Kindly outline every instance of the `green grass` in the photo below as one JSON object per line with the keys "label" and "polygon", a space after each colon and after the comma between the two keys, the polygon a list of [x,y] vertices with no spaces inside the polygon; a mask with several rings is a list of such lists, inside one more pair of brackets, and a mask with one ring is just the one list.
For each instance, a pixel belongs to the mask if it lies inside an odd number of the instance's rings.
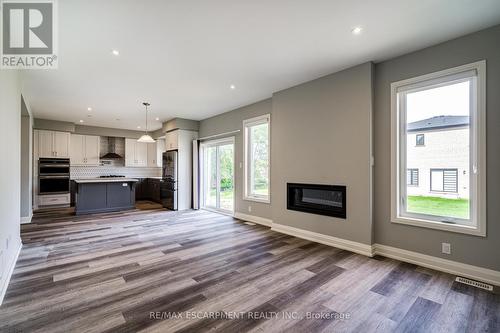
{"label": "green grass", "polygon": [[433,215],[469,219],[469,199],[452,199],[436,197],[420,196],[408,196],[408,204],[407,208],[408,212],[419,213]]}
{"label": "green grass", "polygon": [[266,186],[264,187],[260,187],[255,189],[254,192],[255,194],[262,195],[267,195],[268,193],[268,187]]}

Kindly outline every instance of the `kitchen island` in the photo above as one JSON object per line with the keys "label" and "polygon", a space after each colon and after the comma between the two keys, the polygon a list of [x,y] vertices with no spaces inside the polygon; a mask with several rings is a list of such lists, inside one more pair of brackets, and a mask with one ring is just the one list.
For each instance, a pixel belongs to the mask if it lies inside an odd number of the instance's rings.
{"label": "kitchen island", "polygon": [[139,180],[131,178],[94,178],[90,179],[75,179],[75,215],[108,212],[126,210],[135,208],[135,183]]}

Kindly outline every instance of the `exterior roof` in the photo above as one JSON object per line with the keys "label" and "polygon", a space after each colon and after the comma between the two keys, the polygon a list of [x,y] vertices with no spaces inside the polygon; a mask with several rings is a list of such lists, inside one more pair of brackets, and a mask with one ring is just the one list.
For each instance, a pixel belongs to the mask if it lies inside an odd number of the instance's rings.
{"label": "exterior roof", "polygon": [[418,131],[434,129],[441,129],[453,127],[469,126],[469,116],[444,116],[442,115],[414,122],[408,124],[407,131],[411,132]]}

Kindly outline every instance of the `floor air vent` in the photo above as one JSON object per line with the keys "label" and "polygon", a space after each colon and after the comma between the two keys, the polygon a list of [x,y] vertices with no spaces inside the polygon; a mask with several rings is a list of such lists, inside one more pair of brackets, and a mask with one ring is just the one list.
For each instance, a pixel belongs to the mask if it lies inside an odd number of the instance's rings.
{"label": "floor air vent", "polygon": [[490,291],[493,291],[493,286],[488,284],[465,278],[461,277],[456,277],[455,281],[472,286],[482,289]]}

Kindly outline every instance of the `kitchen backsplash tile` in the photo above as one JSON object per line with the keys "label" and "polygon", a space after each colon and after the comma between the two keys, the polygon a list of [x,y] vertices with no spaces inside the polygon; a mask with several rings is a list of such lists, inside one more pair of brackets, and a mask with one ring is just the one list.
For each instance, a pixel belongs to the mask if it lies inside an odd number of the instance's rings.
{"label": "kitchen backsplash tile", "polygon": [[71,179],[94,178],[105,175],[122,175],[128,177],[146,178],[149,177],[161,177],[161,168],[155,167],[141,167],[139,168],[135,167],[113,166],[70,166],[70,173]]}

